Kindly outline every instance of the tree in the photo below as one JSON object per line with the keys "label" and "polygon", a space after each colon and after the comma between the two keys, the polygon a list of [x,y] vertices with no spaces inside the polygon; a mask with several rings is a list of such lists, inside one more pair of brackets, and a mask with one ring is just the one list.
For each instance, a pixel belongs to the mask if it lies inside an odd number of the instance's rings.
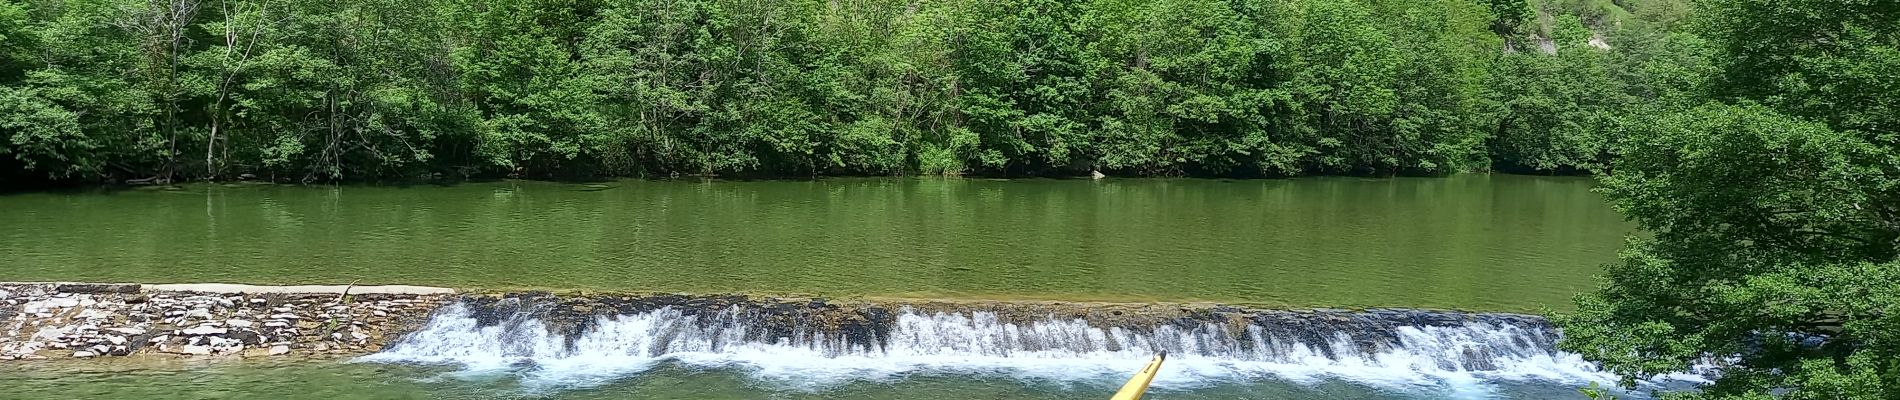
{"label": "tree", "polygon": [[1893,149],[1809,120],[1785,116],[1759,105],[1717,105],[1674,114],[1637,130],[1615,173],[1603,179],[1603,191],[1612,204],[1655,237],[1633,240],[1620,262],[1609,267],[1607,284],[1598,292],[1580,297],[1578,312],[1556,318],[1565,331],[1564,349],[1585,355],[1629,379],[1685,370],[1698,361],[1723,360],[1722,377],[1693,397],[1743,398],[1785,389],[1789,398],[1895,398],[1900,389],[1900,269],[1900,156]]}
{"label": "tree", "polygon": [[1636,103],[1624,86],[1629,82],[1616,76],[1615,53],[1589,45],[1590,32],[1575,18],[1563,17],[1555,39],[1557,54],[1530,52],[1505,55],[1498,60],[1491,84],[1491,94],[1498,107],[1492,134],[1487,144],[1494,170],[1513,172],[1606,172],[1617,148],[1620,119]]}
{"label": "tree", "polygon": [[[1890,1],[1867,2],[1723,0],[1706,3],[1695,24],[1712,45],[1713,72],[1706,83],[1713,102],[1632,126],[1628,143],[1612,174],[1603,179],[1605,197],[1654,237],[1634,239],[1599,291],[1579,298],[1579,312],[1555,318],[1567,335],[1561,345],[1629,378],[1686,370],[1691,364],[1710,360],[1723,364],[1719,379],[1696,393],[1678,395],[1696,398],[1900,399],[1900,146],[1894,106],[1900,103],[1900,33],[1900,8]],[[1697,91],[1702,79],[1670,79],[1665,68],[1656,68],[1642,81],[1663,99]],[[1691,90],[1666,89],[1673,80]]]}

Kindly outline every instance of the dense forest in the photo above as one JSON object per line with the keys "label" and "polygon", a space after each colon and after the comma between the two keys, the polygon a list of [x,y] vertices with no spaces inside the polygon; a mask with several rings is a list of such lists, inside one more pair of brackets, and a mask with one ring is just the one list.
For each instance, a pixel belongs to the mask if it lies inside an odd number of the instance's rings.
{"label": "dense forest", "polygon": [[141,180],[257,179],[311,181],[517,176],[534,178],[691,175],[760,176],[955,174],[1003,176],[1109,174],[1151,176],[1427,175],[1476,170],[1571,174],[1607,170],[1629,125],[1646,123],[1649,113],[1693,95],[1693,78],[1709,67],[1701,39],[1677,32],[1690,7],[1681,0],[1633,0],[1628,2],[1419,0],[1010,0],[998,1],[500,0],[0,0],[0,180],[87,182]]}

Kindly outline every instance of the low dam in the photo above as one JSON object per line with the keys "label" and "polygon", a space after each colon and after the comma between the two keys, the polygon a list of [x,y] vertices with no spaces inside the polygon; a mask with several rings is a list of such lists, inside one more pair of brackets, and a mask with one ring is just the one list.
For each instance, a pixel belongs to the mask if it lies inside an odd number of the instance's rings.
{"label": "low dam", "polygon": [[666,369],[731,372],[798,391],[936,375],[982,376],[1088,385],[1112,381],[1158,351],[1173,355],[1156,384],[1160,390],[1259,380],[1346,382],[1378,391],[1453,390],[1468,384],[1582,384],[1616,379],[1553,346],[1560,333],[1537,315],[1405,309],[1254,309],[1206,303],[1090,303],[1086,302],[788,298],[738,295],[626,294],[554,294],[543,292],[456,293],[446,289],[409,287],[328,287],[319,292],[292,292],[298,287],[178,285],[0,284],[1,360],[22,363],[98,358],[260,359],[348,365],[427,366],[450,376],[507,376],[523,390],[559,392]]}

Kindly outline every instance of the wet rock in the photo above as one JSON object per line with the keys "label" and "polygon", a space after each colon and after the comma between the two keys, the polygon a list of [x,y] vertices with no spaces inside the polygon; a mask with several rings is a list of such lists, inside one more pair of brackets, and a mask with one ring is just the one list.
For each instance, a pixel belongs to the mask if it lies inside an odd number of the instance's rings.
{"label": "wet rock", "polygon": [[240,330],[238,331],[233,331],[226,335],[227,338],[235,340],[239,343],[250,345],[255,345],[263,343],[263,337],[254,331],[244,330]]}
{"label": "wet rock", "polygon": [[273,356],[288,354],[290,351],[290,347],[286,345],[272,345],[268,351],[268,355]]}

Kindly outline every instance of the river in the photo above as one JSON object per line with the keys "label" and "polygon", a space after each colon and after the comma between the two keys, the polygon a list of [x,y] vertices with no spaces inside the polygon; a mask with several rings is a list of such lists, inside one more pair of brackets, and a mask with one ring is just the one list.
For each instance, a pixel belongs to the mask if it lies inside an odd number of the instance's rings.
{"label": "river", "polygon": [[[803,294],[827,297],[1111,301],[1222,302],[1264,308],[1440,308],[1505,313],[1567,308],[1633,230],[1580,178],[1468,174],[1443,178],[1238,180],[1167,179],[1009,180],[906,178],[793,181],[615,181],[591,183],[512,181],[400,187],[235,184],[0,194],[0,281],[80,281],[409,284],[509,290],[731,292]],[[885,399],[918,398],[1103,398],[1147,356],[1145,350],[1089,347],[1023,348],[1019,342],[1132,334],[1056,318],[1023,326],[983,323],[983,313],[904,316],[881,349],[834,349],[831,344],[725,341],[672,315],[623,315],[580,337],[547,337],[535,323],[484,328],[451,311],[432,318],[430,328],[381,353],[360,359],[305,362],[116,360],[0,364],[0,398],[666,398]],[[1246,338],[1217,324],[1121,340],[1190,350],[1158,376],[1153,399],[1575,399],[1578,385],[1612,379],[1515,325],[1479,325],[1402,329],[1380,351],[1358,352],[1355,338],[1305,335],[1305,344],[1255,335],[1234,354],[1211,338]],[[1472,348],[1485,348],[1480,365],[1460,364]]]}
{"label": "river", "polygon": [[89,191],[0,195],[0,280],[288,283],[389,283],[459,287],[786,293],[811,295],[1132,301],[1218,301],[1274,307],[1425,307],[1527,312],[1568,308],[1571,296],[1594,285],[1591,276],[1612,260],[1630,227],[1580,178],[1469,174],[1445,178],[1244,180],[1150,179],[1114,180],[840,179],[756,182],[626,181],[585,184],[514,181],[436,186],[384,187],[253,185],[193,185],[171,190]]}

